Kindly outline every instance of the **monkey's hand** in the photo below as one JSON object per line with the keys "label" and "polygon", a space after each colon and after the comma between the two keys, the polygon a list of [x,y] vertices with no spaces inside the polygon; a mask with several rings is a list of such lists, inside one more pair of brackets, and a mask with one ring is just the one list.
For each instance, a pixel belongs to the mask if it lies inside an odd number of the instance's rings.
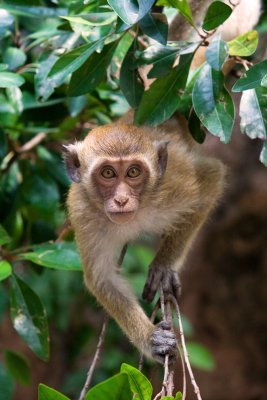
{"label": "monkey's hand", "polygon": [[178,301],[180,296],[181,288],[180,280],[177,272],[164,266],[157,266],[152,263],[149,269],[148,276],[144,288],[142,296],[148,303],[152,302],[158,289],[159,289],[160,283],[162,283],[162,286],[165,300],[167,300],[169,294],[173,295]]}
{"label": "monkey's hand", "polygon": [[171,331],[171,327],[169,323],[163,321],[157,324],[151,336],[151,349],[152,357],[160,363],[164,364],[166,354],[169,355],[169,364],[172,364],[176,360],[177,356],[177,342],[175,334]]}

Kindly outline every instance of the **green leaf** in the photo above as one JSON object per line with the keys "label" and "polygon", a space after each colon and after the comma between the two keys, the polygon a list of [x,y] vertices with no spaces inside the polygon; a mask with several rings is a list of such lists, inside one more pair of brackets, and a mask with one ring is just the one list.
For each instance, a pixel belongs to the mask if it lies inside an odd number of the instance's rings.
{"label": "green leaf", "polygon": [[21,186],[21,193],[25,208],[28,210],[28,217],[34,220],[41,217],[40,216],[48,218],[51,217],[51,210],[54,210],[58,204],[59,200],[59,193],[58,186],[52,178],[45,176],[42,170],[37,169],[29,173],[24,178],[23,184]]}
{"label": "green leaf", "polygon": [[112,24],[112,22],[116,20],[117,18],[116,14],[113,12],[98,12],[98,13],[78,14],[80,15],[66,16],[61,18],[65,19],[69,21],[94,27],[97,26],[103,26],[107,25]]}
{"label": "green leaf", "polygon": [[75,71],[82,66],[91,55],[98,49],[102,46],[103,39],[98,40],[98,41],[88,44],[83,45],[65,54],[59,58],[53,66],[51,70],[48,75],[48,79],[52,80],[51,85],[58,86],[63,83],[67,76]]}
{"label": "green leaf", "polygon": [[253,66],[248,70],[244,73],[244,74],[235,84],[232,88],[233,93],[234,92],[239,92],[244,91],[249,89],[253,89],[262,85],[262,81],[264,77],[267,73],[267,60],[265,60]]}
{"label": "green leaf", "polygon": [[189,70],[192,59],[192,54],[187,55],[180,56],[180,61],[178,66],[171,70],[169,74],[156,80],[151,86],[149,90],[144,92],[140,105],[135,115],[135,123],[140,125],[146,123],[152,125],[158,124],[170,118],[177,108],[180,96],[178,91],[184,88],[186,83]]}
{"label": "green leaf", "polygon": [[187,342],[187,349],[189,356],[190,361],[193,366],[203,370],[209,371],[214,370],[215,366],[215,362],[213,357],[211,353],[209,352],[207,348],[200,344],[195,342]]}
{"label": "green leaf", "polygon": [[24,6],[9,4],[11,5],[5,4],[1,4],[1,8],[8,10],[11,14],[19,16],[23,16],[31,18],[41,18],[39,19],[48,18],[56,18],[67,14],[67,9],[58,7],[58,8],[47,7],[35,6]]}
{"label": "green leaf", "polygon": [[34,246],[34,251],[22,254],[21,253],[19,257],[22,259],[28,260],[38,265],[45,267],[54,269],[67,270],[72,270],[81,271],[82,269],[80,257],[76,247],[75,243],[71,242],[61,242],[59,243],[50,243]]}
{"label": "green leaf", "polygon": [[70,400],[69,398],[57,391],[43,384],[39,384],[38,389],[38,400]]}
{"label": "green leaf", "polygon": [[11,317],[14,328],[35,354],[44,361],[47,361],[49,357],[49,346],[48,327],[46,313],[42,304],[38,296],[24,281],[13,275],[11,281],[12,282],[10,299],[11,305]]}
{"label": "green leaf", "polygon": [[134,0],[127,0],[129,1],[121,0],[108,0],[109,5],[111,6],[116,13],[126,24],[131,25],[135,24],[139,20],[143,18],[150,10],[155,0],[139,0],[138,3]]}
{"label": "green leaf", "polygon": [[267,168],[267,141],[264,141],[264,143],[260,156],[260,160]]}
{"label": "green leaf", "polygon": [[120,87],[126,99],[132,108],[136,108],[139,104],[141,100],[144,91],[144,87],[137,70],[131,68],[134,63],[135,59],[134,52],[134,44],[130,49],[125,57],[121,66],[120,75]]}
{"label": "green leaf", "polygon": [[180,391],[176,393],[175,400],[182,400],[183,395],[182,394]]}
{"label": "green leaf", "polygon": [[15,47],[8,47],[3,54],[3,59],[4,63],[8,64],[9,69],[13,71],[14,70],[21,66],[25,64],[26,58],[27,58],[25,53],[21,50]]}
{"label": "green leaf", "polygon": [[195,27],[195,25],[192,16],[191,10],[187,0],[168,0],[168,3],[173,7],[179,10],[179,13],[184,16],[191,26]]}
{"label": "green leaf", "polygon": [[228,57],[228,47],[227,43],[221,40],[217,39],[214,39],[208,47],[206,53],[206,59],[210,66],[214,69],[218,71],[222,69],[223,65],[227,59]]}
{"label": "green leaf", "polygon": [[[145,34],[155,40],[164,45],[167,43],[168,30],[168,26],[167,19],[163,21],[155,16],[148,13],[139,21],[139,24],[144,34]],[[161,17],[163,16],[162,14]]]}
{"label": "green leaf", "polygon": [[0,385],[1,389],[0,394],[0,400],[11,400],[15,397],[13,397],[15,387],[14,382],[12,378],[8,372],[0,362]]}
{"label": "green leaf", "polygon": [[267,87],[267,74],[262,78],[261,85],[261,86],[266,87]]}
{"label": "green leaf", "polygon": [[8,370],[11,374],[20,384],[25,385],[29,385],[31,382],[31,373],[29,363],[25,356],[23,354],[9,350],[6,350],[4,354],[5,356],[5,363]]}
{"label": "green leaf", "polygon": [[11,242],[11,239],[7,232],[1,224],[0,227],[0,245],[3,245]]}
{"label": "green leaf", "polygon": [[122,373],[126,373],[128,375],[130,387],[133,394],[139,398],[137,399],[144,400],[151,400],[153,389],[151,384],[147,378],[137,369],[125,363],[123,363],[120,370]]}
{"label": "green leaf", "polygon": [[234,56],[238,56],[245,57],[249,56],[253,54],[257,48],[258,42],[258,35],[257,31],[253,30],[250,31],[228,42],[229,51],[229,55]]}
{"label": "green leaf", "polygon": [[40,62],[37,69],[34,79],[35,91],[37,99],[45,102],[54,91],[56,86],[60,85],[62,81],[62,76],[58,76],[58,79],[53,78],[53,79],[47,77],[52,68],[59,58],[59,57],[51,53],[45,60]]}
{"label": "green leaf", "polygon": [[193,105],[196,113],[202,124],[214,135],[219,137],[222,142],[227,143],[230,139],[232,132],[235,115],[235,111],[234,104],[229,93],[224,86],[224,77],[221,71],[214,70],[207,64],[202,69],[196,81],[193,91]]}
{"label": "green leaf", "polygon": [[115,400],[132,400],[132,395],[129,384],[128,377],[125,373],[120,373],[98,384],[88,391],[87,395],[85,396],[85,400],[98,400],[102,399]]}
{"label": "green leaf", "polygon": [[10,72],[0,72],[0,88],[18,87],[22,85],[25,81],[23,77],[18,74]]}
{"label": "green leaf", "polygon": [[267,137],[267,88],[260,87],[253,89],[247,90],[243,92],[240,103],[240,119],[241,117],[240,126],[242,131],[248,136],[253,139],[255,138],[266,139]]}
{"label": "green leaf", "polygon": [[118,43],[116,41],[109,44],[104,47],[100,54],[96,53],[91,56],[72,76],[69,87],[68,92],[69,96],[79,96],[90,92],[94,90],[98,85],[106,77],[107,69],[113,56],[116,47]]}
{"label": "green leaf", "polygon": [[179,42],[174,42],[170,44],[172,45],[165,46],[158,44],[153,45],[149,47],[143,52],[140,55],[137,61],[137,65],[140,66],[140,65],[153,64],[153,68],[149,71],[148,78],[151,78],[163,76],[169,72],[173,65],[175,60],[178,55],[191,53],[195,51],[199,43],[186,42],[183,41]]}
{"label": "green leaf", "polygon": [[9,262],[5,260],[1,260],[0,263],[0,281],[4,280],[12,274],[12,268]]}
{"label": "green leaf", "polygon": [[204,21],[202,26],[204,30],[209,31],[215,29],[225,21],[230,16],[232,12],[232,8],[226,4],[220,1],[213,1],[209,6],[206,14],[204,18]]}

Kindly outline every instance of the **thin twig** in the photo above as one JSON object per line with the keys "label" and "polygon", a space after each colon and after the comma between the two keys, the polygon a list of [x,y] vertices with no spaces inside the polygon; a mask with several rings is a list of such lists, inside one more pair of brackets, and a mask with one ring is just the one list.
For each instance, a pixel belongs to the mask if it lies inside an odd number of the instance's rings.
{"label": "thin twig", "polygon": [[[93,374],[103,346],[105,338],[109,320],[109,318],[107,314],[105,314],[103,323],[101,331],[93,360],[88,371],[86,380],[79,397],[79,400],[84,400],[86,394],[90,387],[92,380]],[[118,262],[118,264],[119,268],[120,268],[122,264],[127,250],[128,244],[125,244],[122,249],[120,255]]]}
{"label": "thin twig", "polygon": [[42,132],[41,132],[34,136],[34,137],[19,148],[15,150],[19,153],[21,153],[29,151],[33,148],[35,147],[42,141],[46,138],[46,133]]}
{"label": "thin twig", "polygon": [[191,381],[193,388],[194,386],[194,391],[196,395],[198,400],[202,400],[199,387],[198,386],[194,377],[194,375],[190,364],[189,357],[186,346],[185,341],[184,333],[181,318],[181,316],[178,304],[176,298],[173,296],[169,296],[172,301],[177,315],[179,327],[179,331],[180,335],[183,354],[185,362]]}
{"label": "thin twig", "polygon": [[93,360],[88,371],[86,380],[84,385],[80,394],[79,400],[84,400],[86,394],[90,387],[94,371],[104,342],[108,324],[109,320],[109,318],[107,314],[104,317],[104,321],[102,327],[95,353]]}

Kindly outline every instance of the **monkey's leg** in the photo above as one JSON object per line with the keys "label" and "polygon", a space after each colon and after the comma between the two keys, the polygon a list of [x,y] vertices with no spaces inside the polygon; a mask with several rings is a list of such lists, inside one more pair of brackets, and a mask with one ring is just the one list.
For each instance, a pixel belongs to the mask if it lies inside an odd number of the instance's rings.
{"label": "monkey's leg", "polygon": [[177,228],[169,232],[163,237],[159,250],[155,258],[150,265],[147,279],[143,293],[143,298],[150,303],[153,299],[161,283],[165,296],[172,294],[178,299],[180,292],[180,283],[178,274],[183,264],[194,239],[197,233],[209,214],[222,190],[225,172],[225,168],[218,160],[207,158],[199,158],[196,162],[196,169],[198,176],[197,182],[198,188],[198,197],[197,206],[191,213],[184,216],[184,222],[177,224]]}

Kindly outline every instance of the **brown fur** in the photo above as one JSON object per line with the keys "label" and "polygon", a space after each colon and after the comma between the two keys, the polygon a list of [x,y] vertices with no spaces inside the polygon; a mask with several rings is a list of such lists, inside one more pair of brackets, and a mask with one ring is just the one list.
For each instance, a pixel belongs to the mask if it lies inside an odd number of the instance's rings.
{"label": "brown fur", "polygon": [[[163,125],[160,129],[140,128],[121,122],[92,130],[84,140],[74,145],[79,159],[81,182],[72,184],[67,201],[70,219],[75,231],[76,238],[80,251],[84,268],[85,284],[98,300],[115,319],[133,343],[147,355],[151,355],[151,336],[155,328],[144,313],[127,284],[117,273],[117,254],[125,243],[134,239],[143,231],[163,235],[162,243],[159,251],[150,268],[161,266],[167,270],[179,271],[195,236],[221,192],[223,184],[224,168],[219,161],[202,156],[189,142],[184,121],[180,121],[183,133],[176,123],[176,133],[170,122]],[[134,220],[122,225],[117,225],[111,222],[103,210],[103,206],[92,181],[92,170],[100,157],[110,158],[115,157],[120,159],[139,158],[147,164],[150,172],[145,192],[141,196],[138,210]],[[168,141],[168,160],[165,174],[159,180],[158,173],[158,156],[154,143],[161,140]]]}

